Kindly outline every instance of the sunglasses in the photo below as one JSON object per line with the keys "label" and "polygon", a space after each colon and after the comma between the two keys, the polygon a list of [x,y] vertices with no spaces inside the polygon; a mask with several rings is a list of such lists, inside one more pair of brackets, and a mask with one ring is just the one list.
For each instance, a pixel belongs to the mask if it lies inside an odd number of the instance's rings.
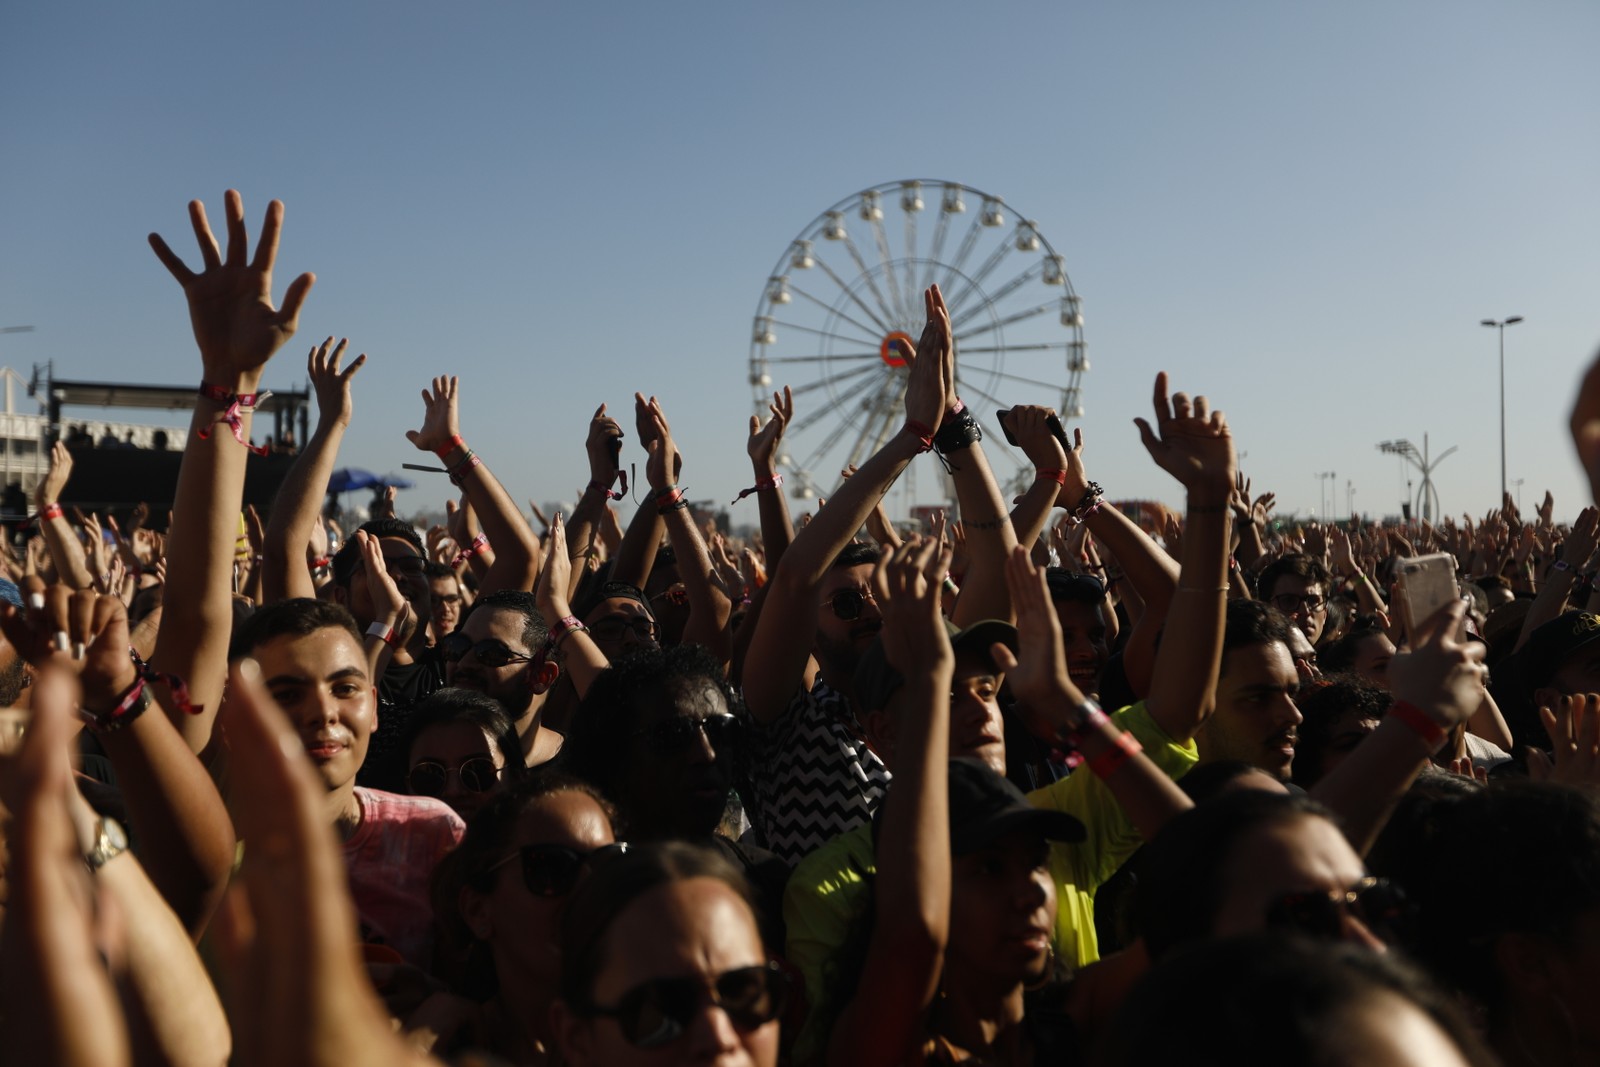
{"label": "sunglasses", "polygon": [[1291,614],[1302,609],[1308,612],[1315,612],[1325,606],[1327,600],[1319,595],[1312,594],[1303,596],[1295,594],[1279,594],[1272,598],[1273,604],[1281,611],[1287,614]]}
{"label": "sunglasses", "polygon": [[731,749],[739,744],[743,736],[743,722],[732,713],[722,713],[701,718],[681,716],[638,730],[635,735],[643,738],[648,749],[661,755],[676,755],[685,752],[703,735],[714,750]]}
{"label": "sunglasses", "polygon": [[1354,917],[1384,941],[1391,943],[1399,939],[1412,910],[1402,890],[1385,879],[1368,876],[1348,890],[1286,894],[1272,903],[1267,912],[1268,925],[1275,928],[1294,930],[1323,940],[1339,940],[1343,938],[1345,916]]}
{"label": "sunglasses", "polygon": [[514,861],[520,860],[523,884],[531,895],[546,898],[560,898],[570,894],[584,870],[597,861],[626,853],[630,847],[625,843],[619,842],[586,852],[555,845],[533,845],[523,846],[485,870],[486,876]]}
{"label": "sunglasses", "polygon": [[458,631],[445,636],[441,643],[441,651],[446,662],[459,662],[470,650],[480,663],[487,667],[498,668],[514,663],[529,662],[536,658],[530,655],[515,653],[500,639],[488,638],[475,643],[463,633]]}
{"label": "sunglasses", "polygon": [[392,575],[416,576],[424,573],[426,561],[423,557],[414,555],[388,556],[384,557],[385,569]]}
{"label": "sunglasses", "polygon": [[1105,599],[1106,587],[1102,579],[1096,575],[1084,573],[1067,573],[1053,569],[1047,573],[1047,586],[1052,597],[1058,597],[1078,588],[1082,588],[1093,595],[1095,599]]}
{"label": "sunglasses", "polygon": [[659,631],[655,620],[645,615],[612,615],[591,624],[587,628],[596,640],[617,641],[630,631],[641,640],[652,641],[656,639]]}
{"label": "sunglasses", "polygon": [[781,1015],[790,989],[788,978],[775,963],[730,970],[712,978],[708,989],[706,979],[699,977],[665,978],[644,982],[625,993],[615,1007],[589,1006],[589,1015],[615,1019],[625,1040],[638,1049],[660,1048],[680,1038],[707,1004],[720,1008],[737,1028],[748,1032],[770,1023]]}
{"label": "sunglasses", "polygon": [[820,605],[829,607],[837,619],[848,622],[858,620],[861,616],[865,603],[877,604],[874,594],[857,589],[839,589]]}
{"label": "sunglasses", "polygon": [[447,789],[450,775],[455,773],[459,778],[462,788],[472,793],[480,794],[492,791],[499,782],[501,771],[488,756],[471,757],[453,769],[440,762],[429,760],[420,761],[409,770],[407,777],[408,790],[412,795],[436,798],[443,797]]}

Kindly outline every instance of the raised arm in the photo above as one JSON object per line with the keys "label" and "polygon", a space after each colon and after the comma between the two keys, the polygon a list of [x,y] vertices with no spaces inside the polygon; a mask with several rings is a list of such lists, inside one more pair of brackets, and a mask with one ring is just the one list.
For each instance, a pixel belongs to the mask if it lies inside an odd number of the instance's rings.
{"label": "raised arm", "polygon": [[617,420],[607,414],[607,404],[601,403],[590,421],[585,443],[589,471],[589,481],[566,525],[569,549],[585,553],[594,541],[609,500],[615,492],[612,487],[621,474],[620,457],[624,434]]}
{"label": "raised arm", "polygon": [[1583,509],[1574,523],[1570,534],[1562,546],[1559,562],[1553,564],[1540,582],[1537,594],[1525,617],[1514,651],[1521,648],[1538,627],[1556,618],[1563,612],[1573,585],[1592,557],[1600,540],[1600,508],[1592,506]]}
{"label": "raised arm", "polygon": [[712,564],[705,541],[694,521],[682,488],[676,484],[682,468],[681,458],[658,400],[636,394],[636,403],[646,405],[655,426],[646,471],[652,499],[649,505],[662,515],[689,601],[690,612],[682,638],[684,644],[694,643],[707,647],[724,663],[729,657],[729,645],[726,627],[732,608],[731,602],[713,580]]}
{"label": "raised arm", "polygon": [[[1053,409],[1040,406],[1020,405],[1009,410],[1005,421],[1024,454],[1035,467],[1035,481],[1012,508],[1011,517],[1017,543],[1031,548],[1044,531],[1069,472],[1067,451],[1054,433],[1050,419],[1057,416]],[[1075,430],[1074,452],[1082,452],[1082,432]]]}
{"label": "raised arm", "polygon": [[873,581],[884,610],[883,642],[886,660],[904,678],[903,688],[890,699],[901,703],[892,796],[885,805],[876,844],[875,919],[855,998],[842,1010],[829,1039],[827,1061],[830,1066],[901,1064],[914,1052],[939,985],[949,933],[952,872],[948,803],[950,691],[956,662],[940,610],[941,584],[950,556],[933,540],[912,539],[879,565]]}
{"label": "raised arm", "polygon": [[564,523],[558,511],[548,528],[546,560],[535,590],[537,606],[551,634],[551,654],[559,658],[561,668],[571,679],[580,701],[600,673],[610,665],[606,655],[594,642],[585,628],[568,622],[573,616],[566,592],[570,585],[571,560],[566,548]]}
{"label": "raised arm", "polygon": [[468,447],[460,435],[457,410],[458,378],[454,376],[435,377],[431,390],[422,390],[425,412],[422,429],[407,432],[407,438],[420,450],[434,452],[450,471],[451,480],[463,489],[478,515],[486,535],[495,552],[495,561],[478,585],[480,596],[501,589],[532,590],[540,563],[538,541],[512,499],[478,455]]}
{"label": "raised arm", "polygon": [[47,590],[44,606],[23,611],[8,605],[0,610],[0,625],[11,644],[38,670],[55,669],[78,675],[82,690],[82,710],[94,720],[92,729],[112,763],[148,877],[184,926],[196,937],[203,931],[226,888],[234,857],[235,839],[232,824],[213,781],[168,717],[139,700],[143,691],[158,705],[166,697],[142,681],[128,653],[130,641],[126,612],[118,598],[56,585]]}
{"label": "raised arm", "polygon": [[991,653],[1019,702],[1019,708],[1029,732],[1050,744],[1076,747],[1088,762],[1088,770],[1101,778],[1142,838],[1149,839],[1171,818],[1192,805],[1182,791],[1075,686],[1068,673],[1059,620],[1049,598],[1044,569],[1035,567],[1022,545],[1017,547],[1008,561],[1006,576],[1017,611],[1019,651],[1015,656],[1004,644],[991,645]]}
{"label": "raised arm", "polygon": [[180,469],[167,544],[168,569],[163,620],[152,662],[155,668],[186,680],[195,714],[176,716],[179,728],[191,748],[198,751],[209,743],[224,684],[228,643],[232,627],[231,576],[238,513],[241,508],[253,404],[266,362],[295,332],[301,307],[315,280],[308,272],[289,284],[281,309],[272,306],[272,276],[283,218],[283,204],[275,200],[269,205],[254,258],[250,260],[242,201],[236,190],[226,193],[227,253],[223,259],[200,201],[190,202],[190,216],[202,255],[203,271],[193,273],[157,234],[150,234],[151,247],[184,290],[201,359],[202,383]]}
{"label": "raised arm", "polygon": [[34,489],[34,499],[42,535],[56,569],[58,580],[74,589],[89,589],[94,581],[87,564],[85,552],[58,500],[71,475],[73,460],[65,444],[58,441],[51,448],[49,470]]}
{"label": "raised arm", "polygon": [[764,424],[758,415],[750,415],[747,451],[752,463],[755,480],[752,490],[741,492],[740,497],[753,490],[757,500],[761,533],[769,571],[775,568],[794,536],[787,498],[782,489],[782,478],[778,468],[777,459],[785,430],[793,416],[793,396],[790,387],[785,385],[781,394],[776,392],[769,407],[772,416]]}
{"label": "raised arm", "polygon": [[342,439],[353,414],[350,380],[368,359],[363,353],[342,370],[339,365],[347,347],[347,339],[340,339],[335,347],[332,336],[309,351],[307,371],[317,397],[319,422],[295,460],[275,497],[265,536],[263,568],[263,603],[269,604],[293,597],[316,597],[316,587],[307,563],[307,550],[321,521],[321,509]]}
{"label": "raised arm", "polygon": [[1185,485],[1187,512],[1181,548],[1180,577],[1157,656],[1147,705],[1152,718],[1177,742],[1190,741],[1213,709],[1220,666],[1228,591],[1229,503],[1237,472],[1233,442],[1223,414],[1210,408],[1206,397],[1175,393],[1168,402],[1167,375],[1157,374],[1154,393],[1155,429],[1142,419],[1136,419],[1142,442],[1157,464]]}
{"label": "raised arm", "polygon": [[1484,688],[1484,644],[1457,640],[1465,613],[1465,602],[1457,599],[1423,622],[1411,637],[1411,651],[1397,654],[1389,663],[1389,681],[1395,701],[1377,728],[1315,786],[1310,794],[1340,815],[1343,830],[1358,854],[1366,855],[1400,799],[1433,754],[1443,747],[1453,727],[1466,721],[1481,704]]}
{"label": "raised arm", "polygon": [[773,570],[742,673],[746,704],[757,721],[770,722],[781,713],[800,683],[815,632],[818,589],[834,559],[848,545],[868,515],[916,454],[930,450],[934,430],[945,412],[946,384],[953,375],[953,352],[940,342],[931,290],[925,298],[929,321],[911,361],[905,396],[907,424],[849,478],[814,519],[799,530],[780,564]]}

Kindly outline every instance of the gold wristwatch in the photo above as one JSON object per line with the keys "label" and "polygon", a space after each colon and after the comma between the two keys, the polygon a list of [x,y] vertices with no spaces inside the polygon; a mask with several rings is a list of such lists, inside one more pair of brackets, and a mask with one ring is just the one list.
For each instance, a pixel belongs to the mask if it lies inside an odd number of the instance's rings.
{"label": "gold wristwatch", "polygon": [[94,844],[84,856],[85,862],[91,872],[97,871],[107,863],[128,848],[128,839],[124,829],[114,818],[103,816],[96,819]]}

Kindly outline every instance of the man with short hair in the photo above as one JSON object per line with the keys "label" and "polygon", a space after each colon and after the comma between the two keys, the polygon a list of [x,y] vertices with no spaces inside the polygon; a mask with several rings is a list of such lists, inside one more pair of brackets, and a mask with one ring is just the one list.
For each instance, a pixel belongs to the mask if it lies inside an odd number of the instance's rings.
{"label": "man with short hair", "polygon": [[433,930],[429,885],[434,866],[461,841],[465,824],[445,805],[436,799],[395,795],[356,785],[356,776],[365,759],[377,719],[377,696],[354,617],[340,605],[308,598],[294,598],[258,610],[238,629],[229,658],[252,657],[259,666],[263,684],[292,722],[328,798],[327,817],[340,838],[364,942],[389,945],[410,964],[430,967]]}
{"label": "man with short hair", "polygon": [[429,632],[430,644],[438,644],[445,636],[454,631],[459,623],[463,606],[463,597],[460,579],[454,570],[445,564],[430,560],[425,563],[425,572],[430,588],[430,601],[432,613]]}
{"label": "man with short hair", "polygon": [[1196,734],[1200,763],[1234,760],[1247,762],[1283,781],[1289,779],[1298,727],[1302,719],[1293,698],[1300,681],[1288,644],[1290,637],[1288,620],[1275,608],[1257,601],[1237,599],[1228,601],[1220,670],[1215,691],[1215,709]]}
{"label": "man with short hair", "polygon": [[1314,648],[1318,644],[1327,620],[1327,598],[1330,587],[1329,571],[1318,559],[1302,554],[1289,554],[1275,561],[1263,570],[1256,581],[1260,598],[1275,607],[1303,632]]}
{"label": "man with short hair", "polygon": [[542,725],[542,700],[561,673],[558,666],[548,655],[549,631],[537,608],[534,594],[517,590],[501,590],[477,598],[457,631],[444,639],[442,649],[450,685],[482,693],[496,700],[515,724],[522,747],[522,755],[528,767],[550,761],[562,748],[562,735]]}

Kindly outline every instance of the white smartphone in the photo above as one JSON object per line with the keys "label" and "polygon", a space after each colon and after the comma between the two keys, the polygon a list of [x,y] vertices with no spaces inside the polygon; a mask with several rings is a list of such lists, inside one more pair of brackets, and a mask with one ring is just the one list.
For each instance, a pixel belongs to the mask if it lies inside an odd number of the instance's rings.
{"label": "white smartphone", "polygon": [[1415,557],[1398,559],[1396,568],[1397,578],[1396,597],[1408,639],[1415,633],[1417,627],[1442,607],[1459,598],[1460,593],[1455,574],[1455,559],[1450,553],[1436,553]]}

